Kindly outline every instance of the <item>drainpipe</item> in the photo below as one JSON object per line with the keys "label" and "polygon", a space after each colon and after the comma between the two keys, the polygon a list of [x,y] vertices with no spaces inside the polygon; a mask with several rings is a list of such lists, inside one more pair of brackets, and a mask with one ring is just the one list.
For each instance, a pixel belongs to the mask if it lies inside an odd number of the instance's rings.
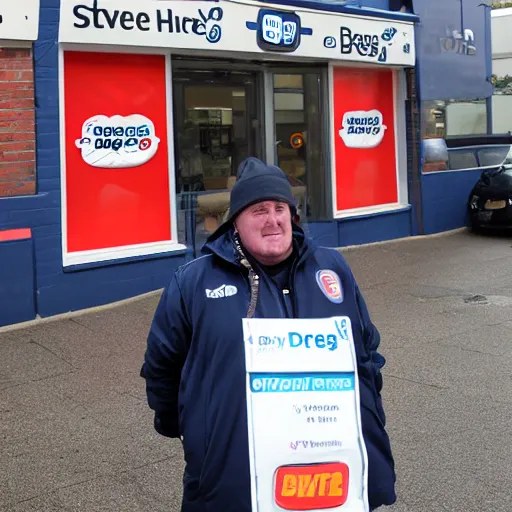
{"label": "drainpipe", "polygon": [[[486,57],[487,79],[488,83],[492,83],[493,62],[492,55],[492,27],[491,6],[487,4],[484,4],[485,30],[485,47]],[[494,87],[492,87],[491,95],[486,98],[487,122],[487,134],[493,134],[493,97]]]}

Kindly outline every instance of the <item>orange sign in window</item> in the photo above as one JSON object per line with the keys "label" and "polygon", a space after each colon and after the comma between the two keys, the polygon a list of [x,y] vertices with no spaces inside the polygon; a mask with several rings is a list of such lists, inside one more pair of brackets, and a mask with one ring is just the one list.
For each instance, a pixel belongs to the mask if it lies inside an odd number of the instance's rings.
{"label": "orange sign in window", "polygon": [[313,510],[339,507],[346,503],[348,497],[349,467],[343,463],[330,463],[299,466],[282,466],[276,471],[275,492],[275,500],[277,505],[286,510]]}

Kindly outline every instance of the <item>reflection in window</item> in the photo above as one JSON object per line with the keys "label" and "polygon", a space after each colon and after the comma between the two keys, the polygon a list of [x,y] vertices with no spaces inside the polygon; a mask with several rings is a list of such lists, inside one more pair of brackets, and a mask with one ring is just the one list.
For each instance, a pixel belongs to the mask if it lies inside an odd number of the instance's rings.
{"label": "reflection in window", "polygon": [[260,156],[260,146],[256,142],[259,135],[259,122],[254,93],[256,74],[242,73],[224,74],[198,70],[180,69],[173,73],[173,104],[175,145],[174,149],[176,185],[180,211],[178,218],[178,238],[192,248],[195,256],[207,238],[228,217],[230,193],[236,179],[236,171],[241,161],[249,156]]}
{"label": "reflection in window", "polygon": [[[492,129],[492,133],[497,134],[503,134],[512,132],[512,116],[510,115],[512,111],[512,76],[507,75],[499,77],[500,76],[493,75],[493,80],[494,90],[492,98],[492,121],[493,125]],[[494,67],[499,63],[508,63],[510,59],[500,59],[502,60],[494,61]]]}
{"label": "reflection in window", "polygon": [[245,139],[245,113],[246,109],[245,100],[245,91],[243,87],[220,87],[194,86],[184,87],[184,101],[185,115],[182,128],[178,133],[178,142],[179,166],[178,185],[194,190],[216,190],[229,188],[229,179],[233,175],[240,157],[236,158],[237,162],[233,162],[237,148],[237,141]]}
{"label": "reflection in window", "polygon": [[485,134],[487,133],[487,106],[485,100],[476,99],[471,101],[440,100],[428,101],[422,102],[422,130],[423,138],[444,138],[448,137]]}
{"label": "reflection in window", "polygon": [[507,175],[512,175],[512,146],[510,146],[508,151],[506,155],[502,164],[506,172]]}
{"label": "reflection in window", "polygon": [[317,72],[309,73],[283,74],[274,74],[274,106],[277,164],[288,176],[294,196],[298,202],[301,217],[317,220],[326,216],[328,202],[327,198],[328,190],[324,175],[323,144],[325,140],[322,136],[323,130],[321,110],[321,75]]}
{"label": "reflection in window", "polygon": [[423,140],[423,172],[432,172],[460,170],[497,168],[510,162],[510,144],[468,145],[470,146],[454,147],[448,148],[445,140],[440,138],[436,139],[432,138]]}

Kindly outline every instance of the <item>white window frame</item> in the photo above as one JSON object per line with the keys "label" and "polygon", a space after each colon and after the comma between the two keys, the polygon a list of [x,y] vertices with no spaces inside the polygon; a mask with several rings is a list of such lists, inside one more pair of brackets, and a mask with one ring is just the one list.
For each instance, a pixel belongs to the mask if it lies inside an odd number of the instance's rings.
{"label": "white window frame", "polygon": [[[113,260],[147,256],[186,250],[186,245],[178,243],[176,185],[175,180],[173,110],[171,53],[165,49],[143,49],[109,46],[60,44],[58,53],[59,91],[60,165],[61,193],[62,253],[63,267],[97,263]],[[64,51],[131,53],[157,54],[165,56],[166,70],[166,93],[168,137],[167,136],[170,215],[171,239],[155,242],[114,247],[74,252],[69,253],[67,242],[67,202],[66,169],[65,118],[65,110],[64,93],[65,89],[64,72]]]}
{"label": "white window frame", "polygon": [[408,199],[407,155],[406,121],[405,102],[407,95],[405,75],[402,69],[391,68],[393,75],[393,88],[395,147],[396,173],[397,183],[397,202],[342,210],[337,210],[336,185],[335,133],[334,118],[334,82],[333,77],[334,67],[346,67],[351,68],[358,67],[362,69],[383,69],[382,67],[357,65],[351,63],[343,64],[330,62],[328,68],[329,106],[329,120],[330,164],[332,201],[333,219],[340,219],[375,214],[399,211],[410,207]]}

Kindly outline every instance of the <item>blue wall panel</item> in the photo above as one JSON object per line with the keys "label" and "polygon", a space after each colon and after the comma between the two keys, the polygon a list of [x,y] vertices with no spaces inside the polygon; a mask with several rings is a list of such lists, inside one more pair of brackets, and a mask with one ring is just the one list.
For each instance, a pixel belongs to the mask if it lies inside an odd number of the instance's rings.
{"label": "blue wall panel", "polygon": [[36,315],[34,267],[32,239],[25,239],[0,242],[0,327],[20,322],[34,319]]}
{"label": "blue wall panel", "polygon": [[361,5],[365,7],[374,8],[384,10],[389,10],[389,0],[361,0]]}
{"label": "blue wall panel", "polygon": [[338,229],[337,222],[330,220],[331,221],[319,222],[312,222],[306,223],[304,227],[305,233],[316,241],[320,245],[326,247],[338,247]]}
{"label": "blue wall panel", "polygon": [[425,234],[431,234],[467,226],[469,222],[467,210],[467,205],[469,194],[481,175],[482,170],[427,173],[422,175],[422,186],[424,221],[424,228]]}
{"label": "blue wall panel", "polygon": [[338,245],[340,247],[389,240],[411,236],[411,209],[407,208],[398,212],[393,212],[382,214],[361,217],[356,219],[345,219],[337,221],[338,225],[339,240]]}
{"label": "blue wall panel", "polygon": [[[421,20],[416,29],[416,43],[421,100],[486,98],[492,95],[492,85],[489,80],[490,76],[490,36],[489,29],[490,3],[482,0],[413,0],[414,10]],[[458,44],[452,37],[454,30],[463,36],[466,29],[472,32],[474,39],[468,40],[466,46],[459,48]],[[465,51],[470,46],[471,51]]]}
{"label": "blue wall panel", "polygon": [[165,287],[169,282],[175,269],[180,265],[186,262],[187,257],[183,255],[178,257],[112,266],[107,266],[102,268],[49,276],[41,280],[39,291],[39,314],[44,317],[60,313],[102,305]]}

